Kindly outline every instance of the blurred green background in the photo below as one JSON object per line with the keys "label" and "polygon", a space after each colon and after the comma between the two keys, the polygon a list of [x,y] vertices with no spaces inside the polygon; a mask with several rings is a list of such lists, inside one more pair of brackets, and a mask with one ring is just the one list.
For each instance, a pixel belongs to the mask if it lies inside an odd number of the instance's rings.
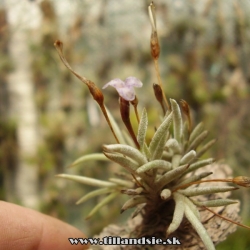
{"label": "blurred green background", "polygon": [[[75,225],[89,235],[98,234],[102,228],[110,223],[125,222],[130,213],[119,214],[122,202],[122,198],[104,208],[88,222],[83,219],[96,203],[94,199],[76,207],[75,202],[92,188],[67,181],[56,179],[53,175],[64,172],[107,179],[120,169],[117,165],[109,165],[103,162],[91,162],[71,169],[67,168],[76,158],[88,153],[101,152],[102,144],[116,143],[96,104],[88,93],[88,89],[63,66],[54,48],[53,44],[56,39],[63,41],[65,54],[72,67],[80,74],[95,82],[100,88],[111,79],[132,76],[139,78],[144,84],[143,88],[136,91],[139,101],[139,113],[145,106],[149,113],[150,129],[148,135],[149,139],[161,113],[160,107],[153,95],[152,84],[156,79],[153,62],[150,55],[149,42],[151,27],[147,12],[148,1],[83,0],[23,1],[0,1],[0,199],[34,208]],[[217,142],[210,152],[211,156],[230,165],[235,175],[250,175],[250,108],[249,88],[250,80],[250,2],[246,0],[195,0],[156,0],[157,25],[161,47],[161,55],[159,61],[162,79],[167,97],[186,100],[192,108],[193,123],[204,121],[206,127],[210,132],[209,138],[216,138]],[[240,229],[217,248],[220,249],[250,249],[249,230]],[[241,211],[242,221],[249,226],[250,194],[248,190],[236,191],[234,197],[241,200]],[[109,88],[103,91],[106,105],[121,125],[119,113],[117,92]]]}

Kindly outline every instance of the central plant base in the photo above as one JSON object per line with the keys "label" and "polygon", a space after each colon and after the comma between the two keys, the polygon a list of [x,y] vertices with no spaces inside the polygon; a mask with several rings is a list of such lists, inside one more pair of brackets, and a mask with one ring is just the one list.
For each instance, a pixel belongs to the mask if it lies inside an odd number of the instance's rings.
{"label": "central plant base", "polygon": [[[136,245],[115,245],[97,246],[91,248],[93,249],[98,249],[107,250],[105,249],[119,250],[123,249],[130,250],[144,249],[146,250],[155,249],[153,250],[173,249],[177,250],[186,249],[195,250],[206,249],[202,241],[186,218],[184,218],[178,230],[166,237],[166,231],[170,223],[173,216],[174,207],[175,205],[172,200],[157,207],[145,207],[139,215],[134,218],[129,219],[125,226],[111,225],[107,226],[97,237],[101,239],[107,236],[126,238],[133,238],[150,237],[162,238],[165,242],[166,238],[172,239],[175,236],[181,243],[181,245]],[[215,245],[225,240],[228,235],[236,230],[237,226],[212,214],[206,210],[200,210],[201,220]],[[226,207],[219,207],[212,209],[219,214],[234,221],[239,221],[238,211],[239,213],[240,202]],[[231,174],[231,169],[226,165],[214,164],[211,166],[207,166],[208,169],[212,169],[216,178],[222,178]],[[231,193],[224,193],[223,196],[229,196]],[[216,194],[216,196],[221,196],[221,194]]]}

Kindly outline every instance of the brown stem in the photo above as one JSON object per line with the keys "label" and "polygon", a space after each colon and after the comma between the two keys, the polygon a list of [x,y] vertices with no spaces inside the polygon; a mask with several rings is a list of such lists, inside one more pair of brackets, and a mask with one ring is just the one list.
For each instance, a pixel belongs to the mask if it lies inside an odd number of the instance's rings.
{"label": "brown stem", "polygon": [[205,206],[202,207],[204,208],[212,213],[217,216],[221,218],[230,222],[239,226],[250,230],[250,227],[237,222],[233,221],[230,219],[220,215],[212,210]]}
{"label": "brown stem", "polygon": [[171,108],[168,102],[164,92],[163,89],[164,89],[163,86],[160,75],[159,70],[158,59],[154,59],[155,68],[158,81],[158,82],[161,87],[163,95],[163,98],[165,102],[168,109],[169,110],[171,110]]}
{"label": "brown stem", "polygon": [[63,44],[61,41],[57,40],[58,41],[55,41],[54,45],[58,53],[61,60],[66,67],[79,79],[85,84],[86,84],[89,89],[90,92],[95,101],[97,102],[100,107],[103,114],[118,144],[119,143],[120,143],[114,131],[104,105],[104,97],[101,91],[95,84],[95,83],[81,76],[74,71],[69,64],[66,59],[63,53]]}
{"label": "brown stem", "polygon": [[138,124],[140,123],[140,120],[137,108],[138,104],[138,100],[137,96],[134,97],[136,98],[132,101],[129,102],[133,105],[137,120]]}

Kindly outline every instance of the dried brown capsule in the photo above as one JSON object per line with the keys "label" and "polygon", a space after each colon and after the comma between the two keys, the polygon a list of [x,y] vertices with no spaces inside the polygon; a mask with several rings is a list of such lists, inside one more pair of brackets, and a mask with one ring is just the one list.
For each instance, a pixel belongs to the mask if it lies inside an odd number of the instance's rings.
{"label": "dried brown capsule", "polygon": [[188,103],[184,100],[182,99],[180,102],[182,109],[184,113],[187,117],[188,121],[188,130],[190,134],[192,127],[192,125],[190,111],[190,109]]}
{"label": "dried brown capsule", "polygon": [[246,187],[250,187],[250,178],[246,176],[238,176],[234,178],[233,177],[232,182],[240,186]]}
{"label": "dried brown capsule", "polygon": [[166,113],[165,106],[164,108],[163,96],[163,92],[160,85],[159,85],[155,83],[154,82],[153,87],[155,96],[157,100],[160,104],[162,108],[164,114]]}
{"label": "dried brown capsule", "polygon": [[159,58],[160,52],[160,47],[157,33],[156,24],[155,11],[155,7],[153,3],[153,2],[149,5],[148,9],[150,20],[152,26],[152,30],[150,42],[151,54],[155,61],[156,60]]}

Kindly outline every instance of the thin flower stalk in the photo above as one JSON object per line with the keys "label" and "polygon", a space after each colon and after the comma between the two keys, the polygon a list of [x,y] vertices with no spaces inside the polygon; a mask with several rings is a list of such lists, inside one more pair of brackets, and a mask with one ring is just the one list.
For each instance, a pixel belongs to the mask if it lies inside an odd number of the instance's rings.
{"label": "thin flower stalk", "polygon": [[54,45],[58,53],[61,60],[66,67],[79,79],[85,84],[87,85],[91,94],[94,99],[98,104],[99,105],[102,112],[118,144],[119,143],[120,143],[115,133],[108,116],[104,103],[104,98],[102,93],[100,89],[91,81],[86,78],[81,76],[74,71],[69,64],[66,59],[63,53],[63,44],[61,41],[57,40],[58,41],[55,41]]}

